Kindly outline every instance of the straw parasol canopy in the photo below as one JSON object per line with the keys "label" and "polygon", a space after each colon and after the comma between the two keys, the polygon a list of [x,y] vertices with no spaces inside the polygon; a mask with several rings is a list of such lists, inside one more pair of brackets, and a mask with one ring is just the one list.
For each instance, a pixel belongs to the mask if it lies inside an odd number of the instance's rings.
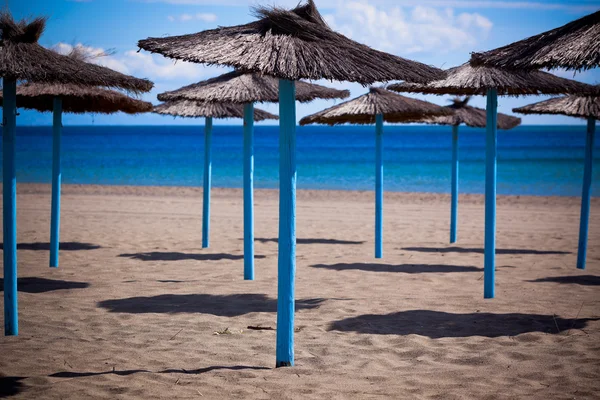
{"label": "straw parasol canopy", "polygon": [[45,30],[46,18],[36,18],[29,22],[24,20],[16,22],[8,11],[0,12],[0,77],[7,79],[32,82],[74,84],[109,87],[124,89],[135,93],[146,92],[150,91],[153,86],[152,82],[146,79],[141,79],[129,76],[98,65],[92,64],[56,53],[39,45],[38,41]]}
{"label": "straw parasol canopy", "polygon": [[513,109],[513,112],[525,114],[544,114],[565,115],[575,117],[587,118],[592,117],[596,119],[600,119],[600,97],[566,96],[554,98]]}
{"label": "straw parasol canopy", "polygon": [[198,63],[225,65],[245,71],[255,72],[293,81],[304,79],[314,80],[323,79],[358,82],[365,85],[380,81],[403,80],[422,83],[443,77],[443,72],[439,69],[372,49],[347,38],[329,28],[315,6],[313,0],[290,10],[278,8],[255,8],[255,14],[259,19],[248,24],[214,29],[192,34],[141,40],[137,43],[142,49],[168,57]]}
{"label": "straw parasol canopy", "polygon": [[[202,117],[225,118],[243,118],[244,114],[244,108],[242,104],[209,103],[186,100],[167,102],[154,107],[153,112],[158,114],[185,117],[190,117],[197,118]],[[261,121],[269,119],[278,120],[280,117],[254,107],[254,121]]]}
{"label": "straw parasol canopy", "polygon": [[472,64],[483,65],[505,68],[516,69],[564,68],[570,70],[586,70],[600,66],[600,11],[591,14],[560,27],[499,48],[485,52],[472,54]]}
{"label": "straw parasol canopy", "polygon": [[[186,86],[176,90],[159,94],[158,99],[162,101],[185,100],[183,99],[210,102],[241,103],[262,102],[279,102],[279,96],[278,90],[279,86],[278,78],[254,73],[246,73],[238,71],[233,71],[210,79]],[[299,81],[296,84],[296,99],[301,102],[307,102],[317,99],[330,99],[347,98],[351,93],[347,90],[338,90],[307,82]]]}
{"label": "straw parasol canopy", "polygon": [[[426,117],[413,121],[431,124],[456,126],[463,124],[472,127],[482,128],[486,126],[486,110],[468,105],[470,97],[462,99],[458,98],[452,99],[452,104],[445,107],[453,111],[453,115],[432,117]],[[497,125],[498,129],[506,130],[511,129],[521,124],[521,119],[516,117],[501,113],[497,113]]]}
{"label": "straw parasol canopy", "polygon": [[427,84],[401,83],[390,85],[388,89],[400,92],[425,93],[433,94],[478,95],[486,95],[488,89],[497,89],[498,95],[510,95],[514,96],[525,95],[554,94],[584,94],[597,92],[599,90],[593,86],[567,79],[542,71],[514,71],[482,66],[474,66],[467,63],[460,66],[448,69],[446,78],[441,80],[433,81]]}
{"label": "straw parasol canopy", "polygon": [[378,88],[372,87],[367,94],[358,97],[354,99],[329,108],[322,111],[305,117],[300,120],[300,125],[305,125],[314,123],[332,125],[348,123],[359,124],[375,124],[375,115],[382,114],[385,121],[394,123],[405,122],[422,117],[425,115],[447,115],[452,114],[451,110],[439,106],[432,103],[403,96],[390,92],[382,88]]}
{"label": "straw parasol canopy", "polygon": [[[142,113],[152,111],[152,104],[141,100],[130,97],[118,91],[95,87],[70,84],[53,84],[25,83],[17,87],[17,107],[45,112],[53,110],[53,99],[57,97],[62,99],[62,108],[64,112],[73,113],[100,113],[109,114],[121,111],[130,114]],[[3,105],[3,96],[0,92],[0,106]]]}

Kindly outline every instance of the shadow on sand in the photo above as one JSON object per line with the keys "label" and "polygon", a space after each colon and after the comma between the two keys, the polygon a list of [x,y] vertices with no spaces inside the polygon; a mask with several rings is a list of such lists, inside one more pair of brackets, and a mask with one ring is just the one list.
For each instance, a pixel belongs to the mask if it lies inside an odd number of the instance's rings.
{"label": "shadow on sand", "polygon": [[[74,378],[105,375],[111,375],[126,376],[138,373],[154,373],[153,371],[142,369],[136,369],[134,370],[115,370],[100,372],[72,372],[70,371],[60,372],[49,375],[49,377],[62,378]],[[240,370],[269,370],[271,369],[266,367],[250,366],[237,365],[235,366],[212,366],[193,370],[179,369],[168,369],[156,372],[160,374],[180,373],[185,374],[201,374],[215,370],[231,370],[235,371]]]}
{"label": "shadow on sand", "polygon": [[0,375],[0,398],[10,397],[20,393],[26,388],[20,381],[26,378],[24,377],[18,377],[6,376]]}
{"label": "shadow on sand", "polygon": [[600,286],[600,276],[588,275],[576,275],[574,276],[564,276],[552,277],[540,278],[535,280],[531,280],[527,282],[553,282],[563,284],[574,284],[592,286]]}
{"label": "shadow on sand", "polygon": [[[137,297],[99,301],[98,306],[111,312],[124,313],[200,313],[231,317],[257,312],[277,312],[277,300],[269,298],[262,294],[215,295],[205,294],[166,294],[149,297]],[[317,308],[326,299],[317,298],[313,299],[302,299],[296,300],[296,310]]]}
{"label": "shadow on sand", "polygon": [[[484,254],[484,249],[480,248],[447,247],[405,247],[401,250],[420,252],[433,253],[473,253]],[[571,254],[571,252],[562,251],[544,250],[520,249],[496,249],[496,254],[521,255],[548,255]]]}
{"label": "shadow on sand", "polygon": [[[357,245],[364,244],[366,241],[354,241],[333,239],[315,238],[297,238],[296,241],[297,244],[329,244],[352,245]],[[278,238],[255,238],[255,241],[263,243],[273,242],[274,243],[278,243]]]}
{"label": "shadow on sand", "polygon": [[[75,289],[81,289],[89,287],[89,283],[83,282],[67,281],[33,277],[23,277],[17,279],[17,287],[19,292],[34,293],[42,293],[51,291]],[[0,291],[4,291],[4,285],[3,278],[0,278]]]}
{"label": "shadow on sand", "polygon": [[311,267],[316,268],[329,269],[338,271],[351,270],[360,270],[374,272],[394,272],[411,274],[426,273],[442,273],[465,272],[482,272],[483,269],[472,266],[444,265],[438,264],[434,265],[422,264],[398,264],[400,265],[386,264],[356,263],[339,263],[335,264],[320,264],[312,265]]}
{"label": "shadow on sand", "polygon": [[490,337],[513,336],[526,333],[539,332],[554,334],[573,329],[583,329],[589,321],[595,321],[600,319],[565,319],[549,315],[525,314],[514,313],[506,314],[481,313],[457,314],[426,310],[412,310],[394,313],[378,315],[373,313],[349,318],[334,322],[328,330],[346,331],[370,334],[384,334],[407,335],[414,334],[435,339],[442,338],[452,338],[478,336]]}
{"label": "shadow on sand", "polygon": [[[68,251],[91,250],[98,249],[103,246],[88,243],[74,242],[59,242],[59,250]],[[32,243],[17,243],[17,249],[20,250],[50,251],[50,243],[46,242],[34,242]],[[3,249],[3,243],[0,243],[0,249]]]}
{"label": "shadow on sand", "polygon": [[[243,260],[244,256],[242,255],[236,255],[224,253],[206,254],[191,253],[171,252],[142,252],[144,253],[120,254],[119,257],[125,257],[145,261],[176,261],[187,260],[208,261],[231,260]],[[255,259],[262,259],[267,257],[264,255],[255,255]]]}

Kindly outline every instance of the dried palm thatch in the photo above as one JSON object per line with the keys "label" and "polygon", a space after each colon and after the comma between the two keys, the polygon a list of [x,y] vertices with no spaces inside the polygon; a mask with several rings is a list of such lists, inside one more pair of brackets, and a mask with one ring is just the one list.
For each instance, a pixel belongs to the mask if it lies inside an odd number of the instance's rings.
{"label": "dried palm thatch", "polygon": [[137,93],[150,91],[154,84],[148,80],[132,77],[98,65],[92,64],[56,53],[39,45],[38,40],[44,31],[46,22],[45,18],[36,18],[29,22],[24,20],[16,22],[8,11],[0,12],[0,77],[29,82],[75,84],[118,88]]}
{"label": "dried palm thatch", "polygon": [[424,116],[443,115],[453,114],[451,110],[428,102],[407,97],[395,94],[381,88],[370,88],[369,93],[314,114],[305,117],[300,120],[300,125],[305,125],[314,123],[332,125],[348,123],[359,124],[371,124],[375,123],[375,115],[382,114],[385,121],[394,123],[405,122],[420,118]]}
{"label": "dried palm thatch", "polygon": [[[278,92],[279,84],[278,79],[270,76],[234,71],[204,81],[183,87],[174,91],[167,92],[157,95],[160,101],[189,100],[212,102],[239,103],[264,102],[279,102]],[[350,93],[348,90],[338,90],[298,80],[296,84],[296,99],[301,102],[307,102],[317,99],[340,99],[349,97]]]}
{"label": "dried palm thatch", "polygon": [[490,51],[473,54],[471,62],[475,65],[483,65],[504,68],[517,69],[564,68],[570,70],[586,70],[600,66],[600,11],[591,14],[560,27]]}
{"label": "dried palm thatch", "polygon": [[[153,112],[158,114],[185,117],[190,117],[197,118],[202,117],[225,118],[243,118],[244,114],[243,105],[239,104],[215,103],[209,103],[186,100],[180,100],[178,101],[168,102],[155,106]],[[268,119],[278,120],[280,118],[275,115],[254,107],[254,121],[262,121]]]}
{"label": "dried palm thatch", "polygon": [[388,89],[400,92],[425,93],[433,94],[478,95],[485,95],[488,89],[497,89],[498,95],[508,95],[513,96],[547,94],[593,94],[599,91],[596,87],[575,81],[559,77],[549,73],[540,71],[513,71],[481,66],[474,66],[467,63],[460,66],[448,69],[446,78],[426,84],[402,83],[390,85]]}
{"label": "dried palm thatch", "polygon": [[[117,91],[94,87],[69,84],[51,84],[25,83],[17,87],[17,107],[45,112],[53,110],[53,99],[57,97],[62,98],[62,108],[64,112],[73,113],[98,113],[109,114],[121,111],[130,114],[144,113],[152,110],[152,104],[126,95]],[[0,105],[3,105],[3,98],[0,92]]]}
{"label": "dried palm thatch", "polygon": [[229,27],[222,27],[193,34],[159,38],[150,38],[137,42],[140,48],[172,58],[199,63],[230,66],[244,71],[255,72],[295,81],[302,79],[317,80],[323,78],[333,80],[358,82],[365,85],[380,81],[401,80],[416,82],[425,82],[443,77],[442,70],[372,49],[331,30],[320,15],[313,1],[309,0],[303,5],[298,5],[295,9],[289,10],[278,8],[256,8],[255,13],[258,20],[248,24]]}
{"label": "dried palm thatch", "polygon": [[[453,115],[433,117],[425,117],[411,122],[414,122],[442,125],[453,125],[457,126],[463,124],[472,127],[482,128],[486,126],[486,110],[468,105],[469,97],[462,99],[458,98],[452,99],[452,104],[445,107],[454,111]],[[521,119],[516,117],[501,113],[497,113],[497,125],[498,129],[506,130],[511,129],[521,124]]]}
{"label": "dried palm thatch", "polygon": [[563,96],[531,104],[526,106],[512,109],[515,112],[525,114],[545,114],[564,115],[584,118],[593,117],[600,120],[600,97]]}

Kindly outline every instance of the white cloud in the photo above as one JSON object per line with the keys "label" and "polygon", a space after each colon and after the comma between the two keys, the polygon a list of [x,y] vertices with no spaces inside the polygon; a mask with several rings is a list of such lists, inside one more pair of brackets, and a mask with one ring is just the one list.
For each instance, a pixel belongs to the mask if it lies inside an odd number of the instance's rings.
{"label": "white cloud", "polygon": [[182,14],[177,17],[170,15],[167,17],[169,21],[173,22],[178,21],[185,22],[193,20],[198,20],[206,22],[213,22],[217,20],[217,15],[210,13],[199,13],[195,14]]}
{"label": "white cloud", "polygon": [[334,13],[324,16],[331,27],[343,34],[380,50],[397,54],[426,53],[445,53],[464,48],[472,48],[477,42],[486,38],[493,25],[489,19],[477,13],[465,13],[455,14],[452,9],[439,10],[431,7],[417,6],[411,9],[398,6],[386,9],[376,7],[363,0],[349,2],[340,7],[336,8]]}
{"label": "white cloud", "polygon": [[217,20],[217,16],[215,14],[209,13],[199,13],[195,15],[197,19],[200,20],[207,22],[213,22]]}

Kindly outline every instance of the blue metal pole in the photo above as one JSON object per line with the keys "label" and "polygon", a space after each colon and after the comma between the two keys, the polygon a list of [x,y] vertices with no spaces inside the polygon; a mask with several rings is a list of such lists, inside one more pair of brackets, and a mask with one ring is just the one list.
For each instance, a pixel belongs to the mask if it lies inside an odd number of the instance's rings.
{"label": "blue metal pole", "polygon": [[244,277],[245,280],[254,280],[254,221],[253,198],[254,151],[254,107],[253,103],[244,104],[244,180],[243,184],[244,198]]}
{"label": "blue metal pole", "polygon": [[296,233],[296,120],[295,97],[295,81],[279,80],[280,133],[280,182],[278,264],[278,288],[276,346],[276,367],[293,366],[294,362],[294,329],[295,293],[294,287],[295,273]]}
{"label": "blue metal pole", "polygon": [[4,78],[3,83],[3,96],[4,100],[3,107],[3,250],[4,272],[4,311],[5,335],[18,335],[18,316],[17,283],[16,220],[16,177],[15,154],[16,119],[16,81]]}
{"label": "blue metal pole", "polygon": [[457,240],[457,227],[458,205],[458,175],[459,171],[458,148],[458,125],[452,125],[452,166],[451,189],[451,213],[450,236],[450,243],[455,243]]}
{"label": "blue metal pole", "polygon": [[204,167],[203,190],[203,205],[202,238],[202,248],[209,248],[210,216],[210,202],[211,180],[211,173],[212,163],[211,154],[212,128],[213,122],[212,117],[205,117],[205,146]]}
{"label": "blue metal pole", "polygon": [[60,208],[61,186],[61,140],[62,118],[62,98],[55,97],[53,104],[53,154],[52,177],[51,223],[51,230],[50,234],[51,238],[50,253],[50,267],[58,267],[59,263],[60,224]]}
{"label": "blue metal pole", "polygon": [[382,258],[383,224],[383,114],[376,114],[376,121],[376,188],[375,195],[376,199],[375,216],[375,258]]}
{"label": "blue metal pole", "polygon": [[592,175],[593,154],[595,127],[595,118],[589,116],[587,126],[587,133],[585,155],[584,177],[583,181],[582,198],[580,220],[580,226],[578,250],[577,265],[577,269],[585,269],[586,265],[586,260],[588,236],[588,229],[590,208]]}
{"label": "blue metal pole", "polygon": [[484,267],[484,298],[495,298],[495,257],[496,215],[497,157],[497,89],[488,89],[487,94],[487,103],[486,110],[487,114],[486,123],[486,168],[485,191],[485,224]]}

